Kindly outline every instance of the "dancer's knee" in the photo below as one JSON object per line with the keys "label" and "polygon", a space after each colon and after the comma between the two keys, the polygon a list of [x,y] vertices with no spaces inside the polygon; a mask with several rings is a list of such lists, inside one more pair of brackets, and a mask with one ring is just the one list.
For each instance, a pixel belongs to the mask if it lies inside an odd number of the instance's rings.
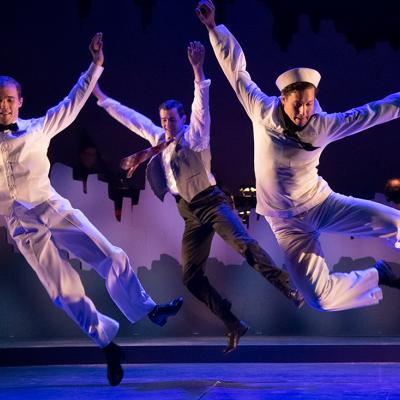
{"label": "dancer's knee", "polygon": [[192,287],[196,285],[196,283],[204,277],[204,275],[203,271],[194,266],[185,266],[182,276],[182,281],[185,287],[187,287],[190,291]]}
{"label": "dancer's knee", "polygon": [[131,268],[130,263],[128,257],[124,251],[118,247],[114,247],[113,251],[109,255],[105,256],[101,264],[102,275],[105,277],[109,275],[107,274],[113,273],[118,276],[124,273]]}
{"label": "dancer's knee", "polygon": [[334,311],[335,309],[335,302],[330,299],[329,296],[325,296],[321,295],[319,296],[315,293],[306,293],[302,292],[302,293],[304,297],[305,301],[309,306],[318,311],[325,312]]}

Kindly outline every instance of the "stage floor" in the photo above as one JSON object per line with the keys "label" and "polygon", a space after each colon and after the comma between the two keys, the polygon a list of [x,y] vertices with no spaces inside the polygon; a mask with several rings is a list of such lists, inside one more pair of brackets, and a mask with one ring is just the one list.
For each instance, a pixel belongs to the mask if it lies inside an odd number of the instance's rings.
{"label": "stage floor", "polygon": [[236,352],[228,355],[221,354],[225,344],[225,338],[219,337],[131,339],[117,341],[124,349],[126,355],[125,376],[119,387],[109,387],[106,377],[106,369],[102,352],[88,340],[44,341],[0,340],[0,400],[63,400],[100,399],[181,400],[256,400],[291,399],[311,400],[340,399],[387,400],[400,399],[400,337],[334,337],[265,337],[245,336]]}
{"label": "stage floor", "polygon": [[255,364],[239,363],[230,364],[222,363],[204,364],[200,363],[192,364],[131,364],[125,366],[125,377],[119,387],[109,387],[105,375],[105,366],[93,365],[47,366],[25,367],[4,367],[0,369],[0,400],[60,400],[64,399],[73,400],[89,399],[102,400],[116,399],[121,400],[232,400],[290,400],[294,399],[309,400],[347,399],[352,400],[389,400],[400,399],[400,363],[305,363],[299,364],[259,363]]}
{"label": "stage floor", "polygon": [[[356,362],[383,362],[400,363],[400,337],[288,337],[246,336],[241,339],[239,348],[230,354],[224,356],[223,352],[226,342],[226,338],[222,337],[135,338],[115,341],[124,348],[127,363],[232,363],[320,363],[339,362],[343,363]],[[53,341],[44,341],[4,340],[0,341],[0,367],[5,367],[37,365],[65,365],[100,364],[105,362],[102,352],[88,339],[83,340]]]}

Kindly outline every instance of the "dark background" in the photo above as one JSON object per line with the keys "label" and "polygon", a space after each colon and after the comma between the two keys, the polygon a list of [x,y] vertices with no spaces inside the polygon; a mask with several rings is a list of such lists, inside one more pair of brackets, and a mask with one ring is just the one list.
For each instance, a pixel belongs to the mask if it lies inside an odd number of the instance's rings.
{"label": "dark background", "polygon": [[[210,104],[212,116],[211,141],[214,171],[221,182],[235,193],[240,186],[253,183],[253,146],[251,124],[214,59],[205,29],[194,14],[196,2],[189,0],[45,0],[36,2],[15,0],[1,5],[0,17],[1,35],[0,74],[12,76],[22,83],[24,103],[20,116],[28,118],[39,116],[65,96],[90,61],[88,46],[93,33],[100,31],[104,34],[105,69],[100,82],[105,92],[158,122],[158,105],[167,98],[178,98],[190,109],[193,93],[193,74],[186,56],[186,48],[189,40],[200,40],[207,46],[206,73],[212,80]],[[217,0],[217,21],[226,24],[239,40],[246,53],[249,70],[253,78],[267,94],[278,94],[274,81],[282,71],[297,66],[317,68],[323,74],[318,97],[323,108],[329,112],[341,111],[378,99],[399,89],[400,35],[398,27],[398,1],[383,1],[367,6],[360,2],[315,2],[236,0]],[[247,320],[256,334],[287,335],[399,335],[398,292],[393,290],[385,291],[385,306],[335,313],[319,313],[308,308],[297,311],[246,266],[224,265],[216,259],[210,259],[208,272],[211,280],[228,292],[235,304],[235,310]],[[320,173],[337,192],[372,199],[376,192],[382,192],[387,177],[399,176],[400,121],[393,121],[329,146],[321,159]],[[23,258],[11,250],[2,229],[0,242],[1,266],[0,338],[29,337],[41,338],[82,337],[81,333],[51,302]],[[102,282],[93,271],[82,273],[84,284],[99,309],[121,321],[121,334],[128,337],[132,335],[186,335],[221,334],[222,325],[186,292],[181,283],[179,261],[166,254],[155,254],[150,270],[140,268],[139,275],[145,287],[163,301],[181,293],[186,297],[185,309],[164,329],[159,331],[145,319],[131,328],[108,298]],[[74,123],[53,140],[49,153],[51,161],[75,167],[79,164],[79,152],[83,131],[89,136],[109,170],[118,171],[119,159],[148,145],[108,116],[91,98]],[[373,264],[373,259],[341,260],[339,253],[337,268],[364,268]],[[137,188],[145,186],[142,167],[132,181]]]}
{"label": "dark background", "polygon": [[[192,98],[192,72],[186,56],[186,45],[191,40],[200,40],[206,45],[207,55],[205,66],[206,73],[212,80],[211,95],[213,168],[220,181],[235,193],[240,185],[254,183],[251,124],[218,67],[211,50],[206,32],[194,13],[196,2],[189,0],[80,0],[58,1],[43,0],[39,2],[17,1],[2,4],[1,25],[3,34],[0,73],[13,76],[22,83],[25,102],[21,113],[22,117],[40,116],[64,96],[91,60],[87,48],[92,35],[98,31],[104,32],[105,70],[100,82],[107,94],[136,109],[158,122],[157,106],[168,97],[182,100],[189,111]],[[398,1],[385,1],[369,6],[347,1],[321,2],[219,0],[217,4],[217,22],[226,24],[237,37],[245,51],[251,76],[267,94],[278,94],[273,81],[283,70],[297,66],[314,67],[322,73],[319,99],[325,111],[341,111],[382,97],[398,90],[399,52]],[[399,122],[395,121],[330,146],[321,159],[320,173],[336,191],[372,199],[375,192],[382,191],[386,178],[398,175]],[[73,125],[55,139],[49,152],[51,160],[74,166],[78,164],[80,137],[84,130],[89,135],[108,167],[115,170],[121,157],[144,147],[147,143],[122,127],[97,106],[92,98]],[[134,179],[134,186],[144,187],[143,167]]]}

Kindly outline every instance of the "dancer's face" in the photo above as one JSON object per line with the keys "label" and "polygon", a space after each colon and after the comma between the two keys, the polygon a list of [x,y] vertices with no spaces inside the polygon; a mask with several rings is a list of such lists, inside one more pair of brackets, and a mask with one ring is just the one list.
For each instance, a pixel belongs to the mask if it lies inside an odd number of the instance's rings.
{"label": "dancer's face", "polygon": [[0,87],[0,124],[7,125],[16,122],[19,115],[19,110],[22,104],[23,99],[19,97],[17,89],[14,84],[8,84]]}
{"label": "dancer's face", "polygon": [[186,120],[186,116],[184,114],[181,118],[176,108],[173,108],[168,110],[164,109],[160,109],[160,113],[161,127],[165,130],[166,136],[166,141],[171,139],[181,132],[184,126]]}
{"label": "dancer's face", "polygon": [[306,125],[314,111],[315,93],[315,88],[309,88],[299,91],[294,91],[290,93],[287,97],[283,96],[281,100],[285,112],[293,123],[300,127],[302,127]]}

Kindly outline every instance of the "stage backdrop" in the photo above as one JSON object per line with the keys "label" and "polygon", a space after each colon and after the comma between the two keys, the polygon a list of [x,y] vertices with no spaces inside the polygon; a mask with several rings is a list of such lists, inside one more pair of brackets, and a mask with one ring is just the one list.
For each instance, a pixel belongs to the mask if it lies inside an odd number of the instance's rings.
{"label": "stage backdrop", "polygon": [[[95,176],[89,176],[87,195],[83,193],[80,183],[72,180],[72,169],[63,165],[55,164],[51,175],[54,186],[60,194],[70,199],[73,205],[82,210],[93,223],[115,244],[127,252],[144,286],[157,302],[163,302],[182,294],[186,300],[181,312],[162,329],[145,319],[134,325],[129,324],[110,299],[101,278],[93,271],[73,260],[74,266],[79,270],[88,294],[94,301],[100,311],[116,318],[121,324],[120,337],[128,338],[137,335],[141,337],[162,336],[221,335],[225,328],[202,304],[196,301],[184,287],[181,281],[180,252],[180,242],[183,225],[177,211],[174,198],[168,195],[162,204],[147,187],[142,194],[138,205],[132,208],[128,201],[124,202],[122,222],[118,222],[114,219],[112,202],[107,198],[107,185],[97,180]],[[219,237],[215,237],[207,269],[208,277],[222,293],[232,300],[234,313],[249,323],[253,335],[323,335],[355,336],[400,335],[400,328],[397,322],[400,316],[400,292],[393,289],[384,289],[384,299],[381,305],[363,309],[334,313],[321,313],[306,306],[299,310],[294,307],[246,263]],[[50,339],[79,338],[83,335],[64,314],[53,306],[45,291],[21,255],[14,253],[12,246],[8,244],[4,229],[0,238],[2,259],[0,271],[0,291],[2,295],[0,305],[0,339],[23,338]],[[398,254],[383,241],[335,235],[322,235],[321,241],[330,267],[338,271],[369,267],[378,258],[383,257],[390,261],[398,261]],[[263,218],[257,219],[253,211],[250,220],[250,233],[267,249],[278,264],[282,265],[282,254],[269,227]]]}
{"label": "stage backdrop", "polygon": [[[16,1],[2,5],[2,30],[8,33],[2,43],[0,74],[13,76],[22,83],[24,102],[21,117],[38,117],[64,97],[90,61],[88,45],[94,33],[101,30],[104,34],[105,70],[100,81],[105,92],[158,122],[157,105],[168,98],[181,99],[189,111],[193,93],[193,75],[185,52],[190,40],[201,40],[206,46],[205,74],[212,80],[210,102],[212,119],[211,144],[214,171],[220,182],[235,194],[242,185],[254,184],[253,163],[253,146],[251,124],[215,61],[206,32],[193,13],[197,1],[167,0],[118,0],[111,3],[106,0],[44,0],[40,2]],[[146,289],[160,302],[184,294],[185,303],[181,313],[162,330],[145,319],[132,327],[110,301],[101,279],[92,271],[81,270],[81,275],[88,293],[102,312],[112,315],[121,322],[121,337],[156,336],[220,335],[224,328],[203,306],[194,300],[182,285],[180,267],[180,238],[183,226],[170,195],[162,204],[145,186],[143,167],[128,184],[128,190],[118,187],[121,177],[118,167],[119,159],[148,145],[108,116],[92,98],[72,125],[53,140],[48,154],[53,164],[51,179],[57,190],[85,213],[110,240],[128,253]],[[330,112],[343,111],[399,90],[398,73],[400,69],[399,34],[395,1],[384,2],[386,8],[362,7],[340,0],[330,6],[314,0],[291,6],[286,2],[251,0],[221,0],[217,3],[217,19],[228,26],[244,47],[251,76],[267,94],[278,95],[274,81],[282,71],[297,66],[317,68],[323,74],[318,97],[323,109]],[[207,270],[208,275],[218,288],[232,300],[235,313],[249,323],[254,335],[399,335],[399,292],[384,288],[384,300],[380,306],[338,313],[321,313],[307,308],[296,310],[219,239],[215,238]],[[320,173],[337,192],[385,202],[382,193],[387,178],[399,175],[400,121],[394,121],[330,145],[321,158]],[[20,255],[13,252],[3,229],[0,240],[1,265],[0,270],[0,339],[19,338],[81,338],[81,333],[65,315],[53,306],[34,274]],[[322,241],[330,268],[341,270],[369,267],[378,257],[399,263],[399,255],[381,241],[322,235]],[[257,219],[253,211],[250,220],[250,232],[271,254],[278,263],[282,263],[282,255],[264,219]],[[124,198],[120,223],[116,220],[114,200],[121,192],[131,198]],[[86,195],[82,183],[88,175]],[[83,266],[72,261],[78,270]],[[101,173],[99,181],[93,172]]]}

